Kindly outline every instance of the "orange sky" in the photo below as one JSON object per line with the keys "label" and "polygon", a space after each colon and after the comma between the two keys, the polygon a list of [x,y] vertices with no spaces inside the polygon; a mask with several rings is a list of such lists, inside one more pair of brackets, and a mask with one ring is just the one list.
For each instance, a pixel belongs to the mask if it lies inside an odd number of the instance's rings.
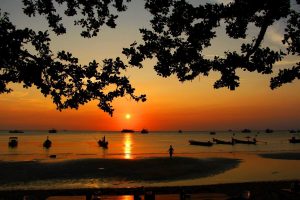
{"label": "orange sky", "polygon": [[[145,69],[130,69],[125,72],[129,77],[138,94],[143,93],[147,94],[147,103],[136,103],[128,97],[121,98],[113,102],[115,110],[113,118],[96,107],[97,102],[91,102],[83,106],[78,110],[65,110],[61,112],[57,111],[51,101],[50,97],[44,98],[35,88],[23,89],[21,85],[13,85],[14,92],[0,95],[0,129],[47,129],[51,128],[73,130],[120,130],[124,128],[130,128],[138,130],[145,128],[152,130],[220,130],[249,128],[254,129],[272,128],[277,129],[300,129],[300,95],[299,91],[300,85],[299,81],[284,86],[273,91],[269,87],[269,82],[271,75],[265,76],[254,73],[240,72],[241,85],[235,92],[227,89],[213,89],[213,83],[218,79],[219,74],[213,72],[210,76],[197,78],[193,82],[179,83],[174,76],[166,79],[157,76],[153,68],[154,61],[145,61]],[[133,10],[141,10],[141,1],[135,1],[126,14],[121,14],[117,29],[113,30],[105,28],[98,38],[84,39],[79,36],[80,29],[75,28],[72,33],[53,39],[52,46],[54,52],[64,49],[71,51],[84,64],[95,58],[99,63],[103,58],[121,56],[122,47],[127,47],[134,41],[140,38],[138,30],[148,19],[143,11],[133,12]],[[28,23],[41,25],[35,28],[45,29],[39,19],[28,19],[21,14],[20,2],[4,0],[0,3],[2,11],[11,12],[10,18],[20,27],[25,27]],[[221,55],[226,50],[238,48],[242,41],[233,41],[224,36],[223,31],[218,31],[219,37],[212,42],[213,46],[205,51],[206,56]],[[280,29],[280,24],[276,24],[268,32],[263,44],[275,48],[284,48],[280,43],[282,36]],[[275,74],[280,67],[290,66],[297,61],[298,57],[291,57],[273,67]],[[125,118],[125,114],[132,114],[130,119]]]}

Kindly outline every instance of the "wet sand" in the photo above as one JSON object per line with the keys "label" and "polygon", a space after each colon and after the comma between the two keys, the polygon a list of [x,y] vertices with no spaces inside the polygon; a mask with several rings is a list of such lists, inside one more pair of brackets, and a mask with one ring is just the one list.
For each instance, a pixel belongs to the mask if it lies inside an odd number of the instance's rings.
{"label": "wet sand", "polygon": [[[62,180],[88,178],[106,178],[110,180],[135,181],[138,185],[140,181],[157,183],[167,181],[190,179],[194,179],[222,174],[231,169],[236,169],[241,163],[241,159],[227,158],[202,158],[202,159],[182,157],[174,157],[173,159],[158,157],[160,158],[132,159],[134,160],[118,159],[82,159],[61,161],[53,159],[52,162],[36,161],[22,161],[12,162],[0,161],[0,186],[18,181],[24,184],[29,181],[59,179]],[[290,193],[282,192],[282,189],[289,189],[293,180],[288,180],[284,181],[248,182],[242,183],[242,182],[222,184],[213,184],[209,185],[205,184],[190,186],[174,186],[144,187],[151,190],[155,190],[157,195],[157,199],[179,199],[178,191],[182,189],[191,194],[192,199],[227,199],[230,197],[237,197],[246,190],[251,192],[255,199],[298,199],[299,195],[294,198]],[[261,159],[265,158],[269,158],[274,160],[278,159],[299,160],[300,153],[289,153],[268,153],[258,154]],[[107,193],[100,193],[104,195],[102,199],[107,199],[126,200],[133,199],[133,196],[126,196],[126,193],[122,194],[118,192],[118,186]],[[71,196],[61,197],[55,197],[55,195],[51,195],[51,200],[68,199],[75,199]],[[21,189],[15,189],[15,194],[20,194]],[[78,199],[85,199],[85,196],[78,195]],[[60,189],[53,187],[54,194]],[[81,188],[72,188],[73,191],[79,191]],[[37,189],[37,193],[44,191]],[[100,190],[106,188],[99,188]]]}
{"label": "wet sand", "polygon": [[[182,191],[190,197],[189,199],[197,200],[200,199],[213,199],[217,200],[226,199],[237,199],[246,192],[250,194],[251,199],[261,200],[265,199],[280,200],[278,199],[293,200],[299,199],[300,193],[291,192],[289,189],[293,180],[288,181],[279,181],[257,182],[234,183],[222,184],[191,186],[183,186],[171,187],[167,186],[163,187],[141,187],[142,193],[138,193],[142,198],[144,200],[144,194],[148,191],[152,191],[156,197],[155,199],[164,200],[180,200],[179,195]],[[12,199],[11,197],[20,197],[24,196],[32,198],[35,197],[42,197],[53,200],[72,199],[85,199],[84,194],[101,194],[101,199],[112,200],[112,199],[119,200],[128,200],[133,199],[133,194],[137,194],[137,188],[101,188],[87,189],[81,188],[83,189],[55,190],[36,190],[28,191],[24,190],[4,191],[0,191],[0,197],[9,197],[8,199]]]}
{"label": "wet sand", "polygon": [[136,181],[159,182],[174,180],[180,180],[206,177],[222,173],[239,165],[240,161],[239,159],[224,158],[210,158],[202,159],[182,157],[174,157],[173,159],[165,158],[151,158],[130,160],[120,159],[88,159],[72,160],[52,162],[28,161],[8,162],[0,161],[0,184],[4,184],[18,182],[23,182],[25,183],[30,181],[58,179],[64,180],[69,179],[106,178],[127,181]]}

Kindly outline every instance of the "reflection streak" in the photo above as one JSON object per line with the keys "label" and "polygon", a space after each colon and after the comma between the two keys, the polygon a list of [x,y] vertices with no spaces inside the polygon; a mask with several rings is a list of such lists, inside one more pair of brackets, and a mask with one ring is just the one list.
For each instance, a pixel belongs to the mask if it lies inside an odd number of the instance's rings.
{"label": "reflection streak", "polygon": [[125,134],[124,137],[123,141],[124,145],[124,158],[127,159],[132,159],[132,151],[131,153],[132,149],[131,147],[132,143],[132,138],[131,134]]}

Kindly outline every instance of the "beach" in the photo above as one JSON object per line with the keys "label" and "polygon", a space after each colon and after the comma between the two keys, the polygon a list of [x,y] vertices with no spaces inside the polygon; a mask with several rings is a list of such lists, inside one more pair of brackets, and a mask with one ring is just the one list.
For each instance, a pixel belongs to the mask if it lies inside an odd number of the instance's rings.
{"label": "beach", "polygon": [[[148,190],[156,195],[156,199],[180,200],[180,194],[182,190],[192,199],[213,199],[218,200],[238,197],[246,191],[250,192],[253,199],[297,199],[299,195],[290,192],[291,185],[297,178],[288,180],[272,181],[245,181],[233,183],[206,184],[194,185],[181,185],[167,186],[168,182],[190,180],[197,180],[212,177],[238,167],[241,163],[240,159],[218,158],[208,158],[202,159],[182,157],[166,158],[158,157],[160,158],[151,158],[130,160],[122,159],[86,159],[66,160],[30,161],[0,162],[0,185],[6,185],[5,189],[0,189],[0,196],[7,197],[14,193],[13,199],[17,196],[45,196],[52,200],[77,199],[86,199],[85,194],[101,194],[101,199],[112,200],[126,200],[133,199],[133,194],[139,194],[143,199]],[[257,157],[267,157],[275,162],[277,159],[300,160],[300,153],[274,153],[257,155]],[[90,181],[97,179],[104,181],[99,185],[89,185],[89,187],[83,187],[79,185],[68,185],[71,187],[63,188],[59,185],[48,185],[54,182],[73,182],[85,180]],[[122,182],[122,184],[112,185],[107,185],[105,188],[104,180],[111,182]],[[23,185],[32,184],[33,188],[22,189]],[[155,186],[159,183],[165,186]],[[125,183],[129,184],[124,188]],[[40,188],[35,186],[40,185]]]}
{"label": "beach", "polygon": [[211,176],[218,174],[230,169],[237,167],[240,161],[236,159],[220,158],[201,159],[181,157],[175,157],[171,159],[167,157],[168,158],[152,158],[131,160],[119,159],[85,159],[64,161],[50,162],[29,161],[19,162],[0,162],[0,178],[1,176],[0,184],[4,184],[18,182],[24,182],[22,183],[37,181],[61,179],[61,180],[82,179],[107,179],[127,181],[137,181],[135,182],[146,181],[151,183],[181,180],[193,179]]}
{"label": "beach", "polygon": [[[0,135],[0,189],[2,193],[15,191],[15,194],[49,192],[52,199],[60,199],[64,197],[54,197],[60,192],[72,191],[72,196],[78,194],[76,198],[80,199],[85,198],[82,190],[95,191],[101,190],[102,195],[106,194],[106,199],[128,199],[133,198],[132,192],[119,192],[126,188],[132,189],[141,188],[156,191],[157,199],[164,198],[171,198],[176,199],[183,188],[189,193],[193,194],[193,198],[222,199],[237,196],[247,189],[258,196],[263,196],[263,190],[270,190],[267,195],[273,195],[275,200],[282,189],[289,189],[293,181],[300,180],[299,170],[300,166],[300,145],[288,143],[286,132],[274,134],[271,138],[268,134],[260,134],[258,138],[260,142],[256,145],[214,145],[210,147],[193,146],[188,144],[189,138],[204,141],[210,140],[212,136],[207,132],[193,132],[189,133],[165,132],[151,133],[146,135],[136,134],[107,133],[91,132],[66,132],[49,135],[54,145],[49,149],[42,149],[42,143],[49,134],[42,132],[34,132],[25,134],[17,134],[20,145],[16,148],[7,148],[7,138],[12,135],[5,133]],[[97,146],[97,138],[101,138],[104,134],[109,142],[109,149],[103,149]],[[224,140],[230,137],[233,133],[225,132],[213,136]],[[168,147],[171,143],[174,148],[174,157],[170,159],[168,153]],[[242,138],[246,136],[241,133],[236,133],[236,137]],[[56,158],[50,158],[50,155],[56,155]]]}
{"label": "beach", "polygon": [[0,199],[23,199],[24,197],[27,199],[40,199],[57,200],[76,199],[78,200],[89,199],[93,197],[108,200],[134,200],[134,194],[140,196],[143,200],[147,199],[145,195],[151,194],[155,194],[155,199],[164,200],[183,200],[180,198],[184,193],[188,199],[198,200],[202,199],[211,200],[219,200],[248,199],[246,198],[240,198],[249,193],[251,199],[261,200],[268,199],[277,200],[281,199],[288,200],[294,200],[299,199],[300,195],[299,190],[297,193],[290,190],[291,186],[294,182],[294,180],[289,181],[275,181],[253,182],[236,183],[218,184],[194,186],[158,187],[114,188],[92,188],[62,189],[40,190],[12,190],[0,191]]}

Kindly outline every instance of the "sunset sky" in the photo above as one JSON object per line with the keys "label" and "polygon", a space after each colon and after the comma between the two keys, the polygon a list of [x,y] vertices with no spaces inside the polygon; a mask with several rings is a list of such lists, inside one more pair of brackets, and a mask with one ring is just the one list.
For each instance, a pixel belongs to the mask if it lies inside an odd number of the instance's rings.
{"label": "sunset sky", "polygon": [[[235,91],[231,91],[226,88],[216,90],[212,86],[221,74],[212,72],[208,77],[197,77],[194,81],[181,83],[174,76],[167,78],[159,77],[153,69],[155,60],[146,60],[144,69],[129,69],[124,73],[130,77],[132,84],[136,89],[136,94],[147,94],[147,101],[143,103],[137,103],[129,97],[120,98],[113,102],[115,110],[112,118],[97,107],[97,102],[91,102],[81,107],[77,110],[69,110],[57,111],[50,97],[45,98],[36,88],[23,89],[21,84],[11,85],[14,90],[11,94],[0,94],[0,130],[15,129],[33,130],[38,129],[48,129],[53,128],[71,130],[120,130],[124,128],[129,128],[137,130],[144,128],[151,130],[220,130],[249,128],[254,129],[300,129],[300,81],[296,81],[291,84],[287,84],[276,90],[271,90],[269,86],[270,78],[276,75],[279,68],[289,67],[299,61],[299,57],[291,56],[275,65],[273,75],[264,75],[239,71],[241,85]],[[66,35],[56,37],[50,30],[52,38],[51,48],[54,53],[60,50],[67,50],[80,59],[80,63],[85,64],[94,59],[100,63],[105,58],[114,58],[118,56],[125,59],[121,53],[123,47],[127,47],[135,41],[139,42],[141,38],[138,28],[149,27],[150,14],[143,8],[144,0],[132,0],[127,11],[119,14],[116,30],[104,27],[97,37],[90,39],[80,37],[81,28],[72,26],[74,19],[65,19],[65,24],[69,24]],[[43,17],[29,18],[22,13],[21,0],[0,0],[1,11],[10,13],[10,20],[20,28],[29,26],[36,30],[47,30],[47,24]],[[204,52],[207,57],[212,57],[216,55],[222,56],[226,50],[238,50],[243,40],[236,40],[230,39],[224,34],[224,30],[218,29],[217,33],[218,37],[212,42],[212,46]],[[283,36],[284,22],[279,22],[269,29],[262,45],[273,47],[276,50],[285,48],[281,42]],[[252,36],[257,34],[257,29],[250,29],[248,39],[252,40]],[[218,0],[209,0],[213,2]]]}

